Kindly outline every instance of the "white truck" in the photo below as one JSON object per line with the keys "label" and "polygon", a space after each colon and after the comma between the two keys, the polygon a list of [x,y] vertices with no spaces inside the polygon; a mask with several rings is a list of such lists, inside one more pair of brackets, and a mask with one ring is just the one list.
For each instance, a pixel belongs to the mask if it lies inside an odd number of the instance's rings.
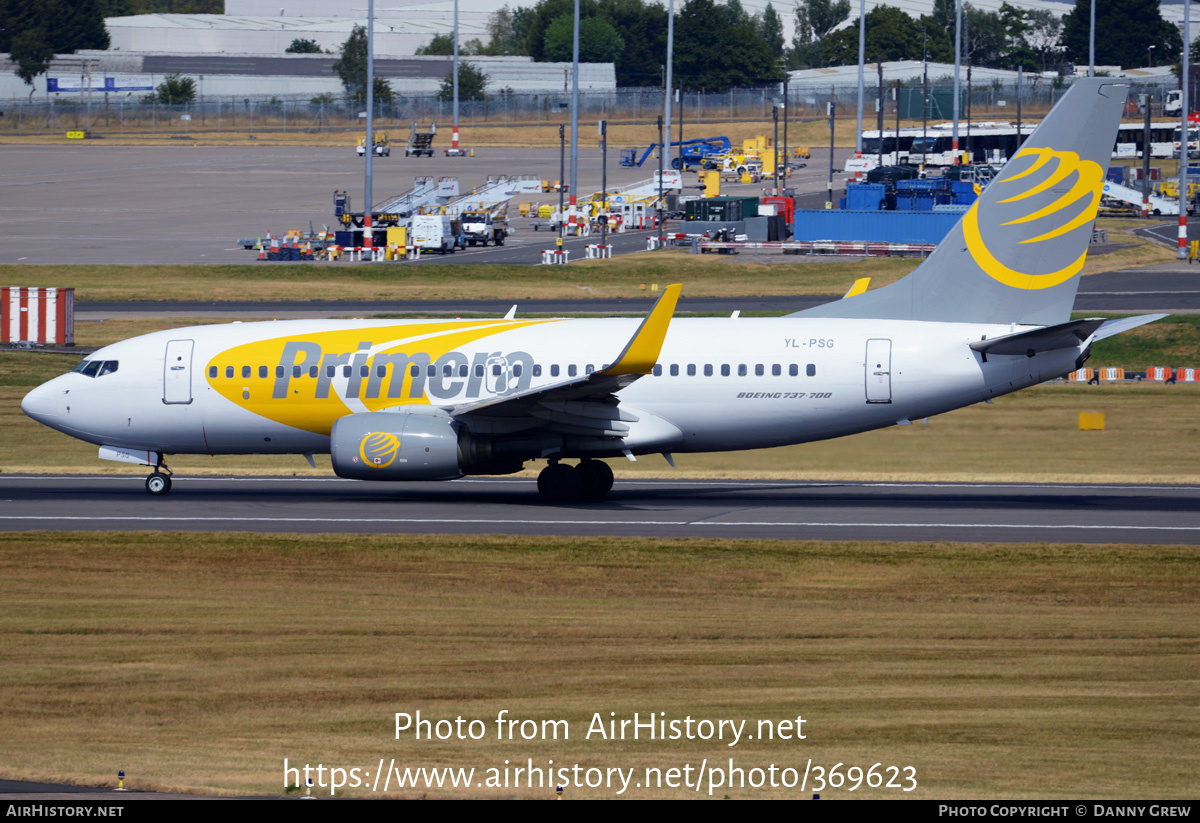
{"label": "white truck", "polygon": [[411,230],[411,245],[418,247],[423,251],[435,251],[441,253],[453,253],[460,244],[460,232],[458,221],[442,214],[424,215],[417,214],[412,217]]}
{"label": "white truck", "polygon": [[1163,112],[1164,116],[1180,116],[1182,109],[1182,91],[1178,89],[1167,91],[1163,104]]}
{"label": "white truck", "polygon": [[502,246],[509,231],[505,208],[486,211],[463,212],[460,216],[462,237],[469,246],[481,245],[486,247],[490,241],[497,246]]}

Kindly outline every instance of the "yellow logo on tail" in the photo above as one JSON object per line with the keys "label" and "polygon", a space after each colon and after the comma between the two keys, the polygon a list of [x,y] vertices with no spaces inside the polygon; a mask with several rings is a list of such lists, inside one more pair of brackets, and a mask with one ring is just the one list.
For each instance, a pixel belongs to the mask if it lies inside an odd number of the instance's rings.
{"label": "yellow logo on tail", "polygon": [[[1013,159],[1029,156],[1036,158],[1025,170],[991,184],[997,186],[1023,179],[1042,169],[1052,160],[1057,161],[1041,181],[1025,191],[999,201],[995,205],[1016,203],[1050,190],[1074,174],[1075,180],[1068,190],[1047,205],[1021,217],[1004,222],[1001,226],[1016,226],[1053,215],[1080,201],[1085,201],[1082,210],[1067,222],[1035,236],[1018,241],[1018,245],[1038,243],[1059,237],[1094,220],[1102,193],[1103,171],[1096,162],[1081,159],[1078,154],[1068,151],[1057,151],[1047,148],[1022,148]],[[1067,281],[1081,270],[1086,259],[1086,248],[1077,258],[1061,269],[1038,273],[1017,271],[1001,262],[983,240],[980,230],[978,212],[981,201],[977,201],[964,217],[962,226],[967,247],[976,263],[991,277],[1013,288],[1035,290],[1053,287]]]}

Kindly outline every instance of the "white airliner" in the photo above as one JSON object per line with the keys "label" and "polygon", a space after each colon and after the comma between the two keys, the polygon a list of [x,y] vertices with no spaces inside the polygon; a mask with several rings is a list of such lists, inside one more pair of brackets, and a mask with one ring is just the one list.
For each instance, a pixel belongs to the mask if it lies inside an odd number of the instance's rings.
{"label": "white airliner", "polygon": [[211,325],[153,333],[101,348],[72,371],[29,392],[21,408],[39,422],[100,447],[100,457],[154,467],[145,484],[150,494],[165,494],[171,486],[166,454],[300,454],[329,453],[338,476],[374,480],[436,480],[519,471],[528,461],[548,460],[537,481],[547,501],[602,497],[612,488],[613,471],[599,458],[763,448],[838,437],[936,415],[1064,375],[1087,360],[1091,342],[1163,316],[1070,321],[1070,314],[1128,85],[1098,79],[1078,80],[934,253],[909,276],[887,286],[781,318],[674,319],[680,285],[669,286],[645,319],[526,319],[402,321],[324,320]]}

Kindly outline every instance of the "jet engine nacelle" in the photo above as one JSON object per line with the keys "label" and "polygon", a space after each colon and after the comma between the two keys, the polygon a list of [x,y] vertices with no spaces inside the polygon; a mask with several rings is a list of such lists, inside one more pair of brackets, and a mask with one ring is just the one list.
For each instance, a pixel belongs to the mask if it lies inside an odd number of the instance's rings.
{"label": "jet engine nacelle", "polygon": [[404,412],[372,412],[349,415],[336,421],[331,432],[331,456],[334,470],[339,477],[370,480],[447,480],[464,476],[459,460],[458,443],[459,436],[450,417],[421,415]]}

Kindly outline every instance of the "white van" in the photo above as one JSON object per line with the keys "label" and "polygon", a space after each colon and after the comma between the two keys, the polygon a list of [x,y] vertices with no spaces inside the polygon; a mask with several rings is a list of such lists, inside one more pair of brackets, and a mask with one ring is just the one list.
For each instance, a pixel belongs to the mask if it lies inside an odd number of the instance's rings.
{"label": "white van", "polygon": [[431,215],[414,215],[412,219],[411,235],[413,245],[425,251],[437,251],[441,253],[453,253],[459,245],[457,222],[445,215],[435,214]]}

